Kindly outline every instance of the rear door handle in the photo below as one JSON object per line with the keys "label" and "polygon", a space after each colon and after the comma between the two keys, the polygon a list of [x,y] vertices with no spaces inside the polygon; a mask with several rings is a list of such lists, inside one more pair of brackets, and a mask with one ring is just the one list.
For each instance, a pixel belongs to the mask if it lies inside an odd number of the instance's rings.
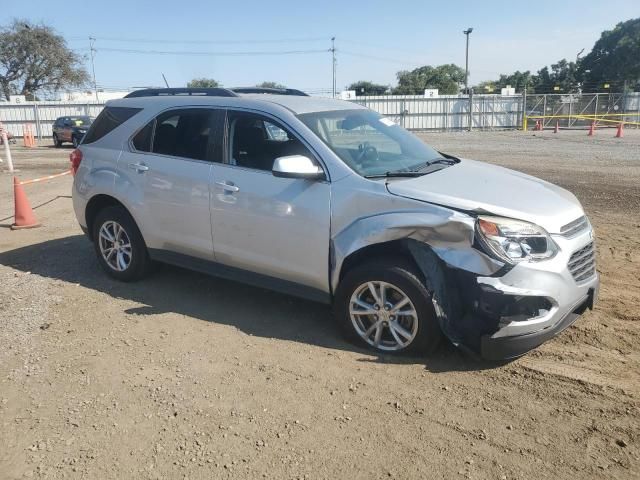
{"label": "rear door handle", "polygon": [[239,187],[229,182],[221,181],[219,182],[215,182],[218,186],[222,187],[223,190],[231,192],[237,192],[240,190]]}
{"label": "rear door handle", "polygon": [[135,170],[139,173],[144,172],[149,170],[148,166],[142,163],[131,163],[127,166],[131,169]]}

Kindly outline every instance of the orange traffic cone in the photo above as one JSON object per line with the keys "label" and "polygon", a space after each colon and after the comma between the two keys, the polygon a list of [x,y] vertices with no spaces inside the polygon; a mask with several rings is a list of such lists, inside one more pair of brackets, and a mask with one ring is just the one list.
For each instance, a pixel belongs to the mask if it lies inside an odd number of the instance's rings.
{"label": "orange traffic cone", "polygon": [[554,133],[559,133],[559,121],[557,121],[554,129]]}
{"label": "orange traffic cone", "polygon": [[592,122],[590,127],[589,129],[588,136],[594,136],[595,132],[595,122]]}
{"label": "orange traffic cone", "polygon": [[15,214],[15,222],[11,227],[13,230],[30,228],[34,228],[40,226],[36,219],[25,192],[22,186],[16,177],[14,177],[14,192]]}
{"label": "orange traffic cone", "polygon": [[617,128],[617,132],[616,133],[615,138],[623,138],[624,134],[624,132],[623,123],[620,123]]}

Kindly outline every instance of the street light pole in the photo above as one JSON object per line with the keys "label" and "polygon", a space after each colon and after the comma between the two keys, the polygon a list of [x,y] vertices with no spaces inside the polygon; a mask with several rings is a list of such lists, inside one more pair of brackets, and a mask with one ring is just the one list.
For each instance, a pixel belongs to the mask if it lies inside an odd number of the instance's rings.
{"label": "street light pole", "polygon": [[335,36],[331,38],[332,45],[330,51],[332,54],[332,97],[335,98],[336,96],[336,66],[337,62],[336,57],[335,40]]}
{"label": "street light pole", "polygon": [[90,48],[90,52],[92,72],[94,91],[95,96],[97,101],[99,102],[98,94],[97,89],[97,85],[95,73],[94,58],[94,57],[96,50],[94,47],[95,38],[90,36],[89,38]]}
{"label": "street light pole", "polygon": [[469,55],[469,36],[472,32],[474,28],[470,27],[468,29],[463,31],[463,34],[467,35],[466,36],[466,44],[465,67],[465,91],[468,95],[469,92],[468,83],[468,77]]}

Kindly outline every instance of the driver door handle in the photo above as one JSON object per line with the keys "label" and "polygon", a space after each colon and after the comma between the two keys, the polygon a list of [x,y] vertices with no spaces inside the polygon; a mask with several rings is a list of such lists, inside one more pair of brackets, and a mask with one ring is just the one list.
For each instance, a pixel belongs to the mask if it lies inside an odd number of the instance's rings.
{"label": "driver door handle", "polygon": [[131,169],[135,170],[139,173],[141,173],[149,170],[149,167],[143,163],[131,163],[127,166]]}
{"label": "driver door handle", "polygon": [[219,186],[224,190],[230,192],[237,192],[240,190],[239,187],[229,182],[223,181],[219,181],[214,183]]}

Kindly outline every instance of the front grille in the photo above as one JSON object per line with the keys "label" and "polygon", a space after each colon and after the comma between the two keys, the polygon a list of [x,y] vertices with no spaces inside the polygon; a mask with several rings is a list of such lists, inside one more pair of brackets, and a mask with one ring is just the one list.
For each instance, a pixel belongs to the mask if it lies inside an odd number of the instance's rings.
{"label": "front grille", "polygon": [[568,268],[576,282],[580,282],[588,279],[595,275],[596,270],[595,267],[595,252],[594,243],[592,242],[573,253],[570,258],[568,264]]}
{"label": "front grille", "polygon": [[589,226],[588,220],[586,216],[583,216],[563,226],[560,231],[561,235],[565,237],[570,238],[576,235],[581,232]]}

